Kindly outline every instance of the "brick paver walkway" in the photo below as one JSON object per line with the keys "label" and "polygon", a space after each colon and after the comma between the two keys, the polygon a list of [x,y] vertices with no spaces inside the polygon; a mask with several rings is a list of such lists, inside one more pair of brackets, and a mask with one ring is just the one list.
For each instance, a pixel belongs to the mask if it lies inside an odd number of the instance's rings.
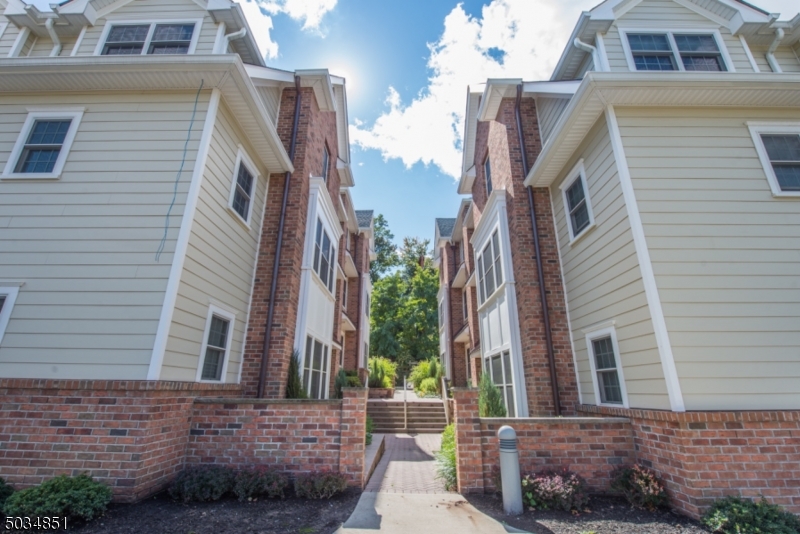
{"label": "brick paver walkway", "polygon": [[441,438],[440,434],[419,434],[415,435],[401,434],[385,435],[385,452],[368,483],[365,492],[395,493],[448,493],[444,488],[442,481],[435,479],[434,459],[433,451],[440,449]]}

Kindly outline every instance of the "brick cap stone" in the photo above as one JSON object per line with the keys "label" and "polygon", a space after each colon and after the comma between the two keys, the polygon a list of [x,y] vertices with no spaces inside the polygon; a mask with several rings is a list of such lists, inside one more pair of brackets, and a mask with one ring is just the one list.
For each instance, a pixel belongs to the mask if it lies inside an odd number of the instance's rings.
{"label": "brick cap stone", "polygon": [[343,401],[340,399],[273,399],[251,398],[198,398],[194,400],[194,404],[231,404],[254,405],[303,405],[307,406],[320,405],[341,405]]}
{"label": "brick cap stone", "polygon": [[616,423],[630,423],[630,419],[622,417],[533,417],[531,418],[480,418],[481,423],[486,424],[499,424],[513,426],[515,424],[549,424],[553,425],[576,424],[593,424]]}
{"label": "brick cap stone", "polygon": [[198,392],[241,391],[242,386],[238,384],[216,384],[189,382],[167,381],[103,380],[66,380],[44,379],[0,379],[0,389],[45,389],[68,390],[93,390],[116,391],[189,391]]}

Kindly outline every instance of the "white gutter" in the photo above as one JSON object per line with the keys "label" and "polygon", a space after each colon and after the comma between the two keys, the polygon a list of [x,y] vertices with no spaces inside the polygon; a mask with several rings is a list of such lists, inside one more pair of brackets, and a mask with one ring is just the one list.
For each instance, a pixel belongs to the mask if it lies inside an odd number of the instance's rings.
{"label": "white gutter", "polygon": [[778,47],[785,36],[785,31],[781,28],[777,28],[775,32],[775,38],[768,50],[766,54],[766,58],[770,66],[774,72],[779,73],[783,72],[774,55],[774,53]]}
{"label": "white gutter", "polygon": [[229,47],[231,41],[238,40],[244,38],[247,34],[247,28],[245,27],[236,32],[225,35],[221,42],[220,50],[215,53],[226,53]]}
{"label": "white gutter", "polygon": [[50,54],[50,57],[56,57],[60,55],[63,46],[54,28],[55,18],[51,17],[46,20],[45,26],[54,44],[54,46]]}
{"label": "white gutter", "polygon": [[573,41],[573,46],[592,55],[593,63],[593,69],[596,71],[602,71],[603,67],[597,48],[582,41],[576,37]]}

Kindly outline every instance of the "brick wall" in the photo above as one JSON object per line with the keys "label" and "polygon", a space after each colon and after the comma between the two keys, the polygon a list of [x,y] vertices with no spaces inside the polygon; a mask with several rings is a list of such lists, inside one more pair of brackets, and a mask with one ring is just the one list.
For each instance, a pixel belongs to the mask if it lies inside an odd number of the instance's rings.
{"label": "brick wall", "polygon": [[239,385],[217,385],[171,382],[115,381],[68,381],[13,379],[2,379],[0,384],[0,475],[17,489],[38,484],[45,480],[62,474],[75,475],[85,472],[112,487],[116,502],[134,502],[161,489],[183,465],[193,400],[199,396],[234,395],[240,392]]}
{"label": "brick wall", "polygon": [[681,413],[601,407],[582,405],[580,411],[587,414],[624,416],[631,419],[637,459],[660,474],[665,482],[674,507],[693,517],[699,517],[713,500],[728,495],[739,495],[756,498],[761,495],[795,513],[800,513],[800,411],[750,412],[691,412]]}
{"label": "brick wall", "polygon": [[361,487],[363,483],[367,389],[344,388],[344,400],[316,400],[197,399],[192,409],[192,421],[186,458],[187,464],[216,464],[236,467],[254,464],[267,465],[291,475],[324,470],[338,471],[346,475],[352,485]]}

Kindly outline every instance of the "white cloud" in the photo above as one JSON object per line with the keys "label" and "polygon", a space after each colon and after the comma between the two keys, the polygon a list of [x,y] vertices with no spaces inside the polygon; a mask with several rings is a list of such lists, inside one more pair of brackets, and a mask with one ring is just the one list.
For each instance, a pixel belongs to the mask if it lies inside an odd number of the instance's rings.
{"label": "white cloud", "polygon": [[278,44],[272,40],[270,33],[273,27],[272,16],[283,13],[295,20],[303,23],[303,30],[319,32],[322,19],[326,13],[334,9],[338,0],[234,0],[241,5],[259,47],[263,55],[268,58],[275,58],[278,54]]}
{"label": "white cloud", "polygon": [[597,0],[551,0],[536,2],[529,0],[494,0],[483,8],[481,18],[468,16],[460,4],[449,13],[444,21],[444,32],[438,41],[429,45],[430,53],[427,65],[431,72],[428,85],[409,104],[403,103],[396,89],[389,87],[386,102],[388,109],[370,127],[357,120],[350,128],[350,139],[362,148],[379,150],[385,159],[400,158],[407,168],[419,162],[436,165],[443,173],[456,177],[460,176],[461,166],[460,146],[464,123],[466,87],[482,83],[488,78],[548,79],[581,11],[592,7]]}

